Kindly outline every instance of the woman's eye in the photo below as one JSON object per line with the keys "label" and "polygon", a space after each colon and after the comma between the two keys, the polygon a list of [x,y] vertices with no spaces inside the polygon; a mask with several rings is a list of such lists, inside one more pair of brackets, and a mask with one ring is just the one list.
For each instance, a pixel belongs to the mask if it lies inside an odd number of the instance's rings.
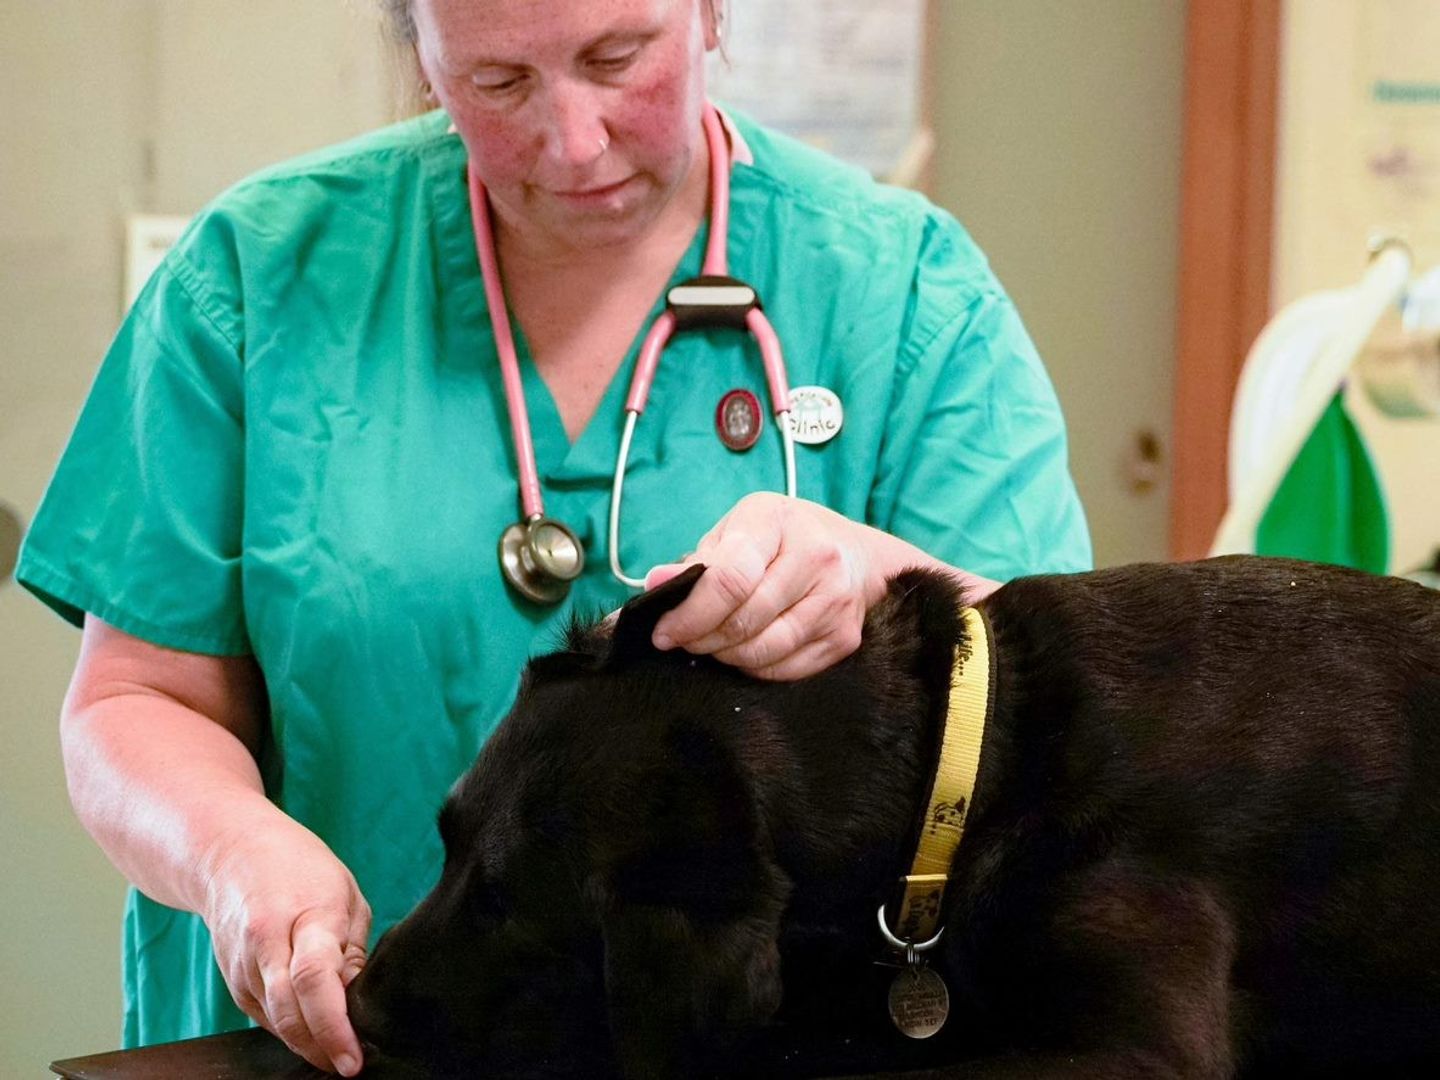
{"label": "woman's eye", "polygon": [[591,66],[602,72],[613,73],[625,70],[634,62],[639,50],[635,49],[616,55],[595,57],[591,61]]}
{"label": "woman's eye", "polygon": [[523,76],[514,76],[509,78],[497,79],[484,79],[478,78],[473,81],[473,85],[482,93],[494,96],[502,96],[518,89],[523,82]]}

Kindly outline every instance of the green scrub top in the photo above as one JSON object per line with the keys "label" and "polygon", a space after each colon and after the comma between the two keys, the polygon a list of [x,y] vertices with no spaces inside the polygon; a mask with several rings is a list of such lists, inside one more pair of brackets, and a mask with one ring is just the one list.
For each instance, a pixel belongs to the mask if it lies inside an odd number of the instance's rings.
{"label": "green scrub top", "polygon": [[[256,657],[268,685],[272,735],[260,764],[272,799],[327,842],[352,871],[373,908],[375,936],[401,918],[436,882],[443,854],[434,821],[443,797],[510,706],[524,659],[554,646],[572,609],[600,614],[632,595],[608,573],[607,512],[631,363],[623,365],[587,428],[571,445],[552,397],[519,347],[546,511],[573,526],[587,549],[586,569],[563,606],[538,608],[510,593],[497,567],[497,538],[519,515],[514,448],[472,234],[462,143],[439,112],[265,171],[230,190],[198,216],[137,300],[106,357],[27,539],[15,577],[75,624],[89,611],[127,633],[179,650]],[[730,271],[756,286],[785,349],[791,386],[823,385],[843,401],[844,427],[831,442],[797,446],[798,494],[898,535],[950,563],[993,578],[1086,568],[1092,558],[1053,389],[1017,314],[966,232],[935,206],[738,117],[751,160],[733,166]],[[747,335],[727,330],[677,337],[664,354],[635,437],[626,478],[623,565],[633,573],[682,555],[746,492],[784,487],[783,455],[773,419],[748,453],[727,450],[715,432],[716,403],[733,387],[767,398],[758,352]],[[230,1000],[199,918],[163,907],[132,890],[124,919],[125,1045],[199,1036],[249,1023]],[[704,226],[674,272],[677,281],[700,272]]]}

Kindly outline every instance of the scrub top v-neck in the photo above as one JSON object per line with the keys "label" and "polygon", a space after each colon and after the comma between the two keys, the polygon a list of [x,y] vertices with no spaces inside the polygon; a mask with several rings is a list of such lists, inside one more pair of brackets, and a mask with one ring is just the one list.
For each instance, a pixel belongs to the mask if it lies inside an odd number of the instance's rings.
{"label": "scrub top v-neck", "polygon": [[[434,821],[440,802],[511,704],[524,659],[553,646],[573,611],[603,613],[632,594],[609,575],[606,538],[609,492],[634,344],[585,429],[571,446],[548,388],[522,356],[546,509],[580,534],[588,562],[567,603],[542,610],[514,596],[497,570],[496,539],[518,513],[514,454],[469,217],[462,145],[438,112],[267,170],[229,190],[199,215],[134,305],[106,357],[22,550],[15,577],[73,623],[88,612],[131,634],[172,649],[256,657],[270,694],[270,735],[260,763],[270,797],[324,840],[352,870],[374,911],[377,936],[423,896],[437,876],[442,853]],[[737,117],[754,161],[732,171],[731,272],[757,287],[785,348],[792,386],[823,385],[845,403],[845,426],[832,441],[796,448],[799,495],[896,534],[952,564],[995,578],[1089,566],[1088,535],[1066,464],[1065,433],[1052,388],[1014,309],[963,228],[936,207]],[[735,387],[765,395],[755,346],[740,332],[710,331],[676,338],[663,357],[626,471],[623,565],[636,571],[683,554],[743,495],[783,484],[783,458],[771,418],[749,452],[729,451],[715,432],[715,405]],[[229,999],[200,920],[130,893],[125,928],[126,1046],[183,1038],[246,1024]],[[704,236],[698,235],[675,270],[675,280],[698,273]]]}

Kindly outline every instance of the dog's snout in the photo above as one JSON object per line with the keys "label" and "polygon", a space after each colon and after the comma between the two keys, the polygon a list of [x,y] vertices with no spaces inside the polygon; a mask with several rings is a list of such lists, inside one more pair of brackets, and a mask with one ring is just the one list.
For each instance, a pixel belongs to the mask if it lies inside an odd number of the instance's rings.
{"label": "dog's snout", "polygon": [[370,1050],[378,1048],[383,1026],[381,1011],[373,1002],[373,997],[368,991],[368,966],[354,978],[346,989],[346,1000],[348,1017],[368,1056]]}
{"label": "dog's snout", "polygon": [[428,1000],[409,986],[397,966],[382,956],[373,959],[352,981],[346,991],[347,1011],[352,1025],[367,1050],[376,1050],[384,1054],[404,1054],[414,1049],[417,1040],[421,1041],[434,1013],[436,1003]]}

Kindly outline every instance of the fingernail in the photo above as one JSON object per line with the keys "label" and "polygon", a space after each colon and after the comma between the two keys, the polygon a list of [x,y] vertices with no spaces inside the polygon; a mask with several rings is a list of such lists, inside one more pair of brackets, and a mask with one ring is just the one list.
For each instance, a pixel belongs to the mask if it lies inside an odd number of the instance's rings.
{"label": "fingernail", "polygon": [[334,1061],[337,1071],[344,1076],[354,1076],[359,1070],[359,1064],[356,1059],[348,1055],[342,1055]]}
{"label": "fingernail", "polygon": [[671,563],[667,564],[658,564],[650,569],[646,574],[644,588],[648,590],[660,586],[680,574],[685,568],[682,563]]}
{"label": "fingernail", "polygon": [[667,650],[673,647],[674,643],[671,637],[665,634],[661,633],[655,635],[652,639],[655,648],[662,651]]}

